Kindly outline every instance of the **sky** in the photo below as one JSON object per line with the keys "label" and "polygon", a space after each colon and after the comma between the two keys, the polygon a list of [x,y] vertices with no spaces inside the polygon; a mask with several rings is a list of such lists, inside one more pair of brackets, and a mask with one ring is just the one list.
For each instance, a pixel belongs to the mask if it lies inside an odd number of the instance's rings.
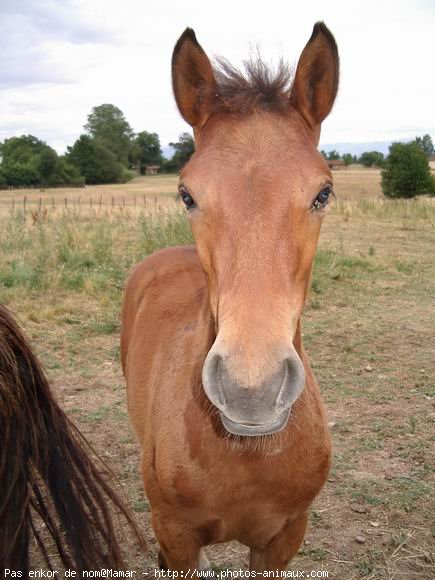
{"label": "sky", "polygon": [[45,141],[61,153],[79,137],[92,107],[105,103],[112,103],[120,108],[135,132],[145,130],[158,133],[163,146],[177,139],[180,133],[190,129],[178,113],[172,95],[170,79],[170,63],[173,46],[187,25],[193,27],[200,43],[209,56],[223,56],[238,66],[258,47],[266,62],[277,63],[281,56],[294,66],[317,21],[323,19],[336,38],[341,60],[341,79],[338,97],[332,113],[322,126],[321,144],[376,142],[411,139],[429,132],[435,140],[435,76],[434,72],[435,0],[305,0],[297,2],[289,0],[213,0],[170,0],[150,2],[143,0],[0,0],[0,141],[15,135],[32,134]]}

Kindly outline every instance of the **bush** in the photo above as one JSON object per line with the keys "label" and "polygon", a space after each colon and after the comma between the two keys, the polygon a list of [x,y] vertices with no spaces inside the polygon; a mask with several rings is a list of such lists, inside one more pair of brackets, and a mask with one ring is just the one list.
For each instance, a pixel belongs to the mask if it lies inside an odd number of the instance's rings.
{"label": "bush", "polygon": [[40,176],[32,160],[28,162],[12,161],[3,162],[3,166],[2,168],[7,184],[13,187],[31,187],[39,185],[41,181]]}
{"label": "bush", "polygon": [[125,183],[129,181],[134,178],[136,175],[135,171],[130,170],[123,166],[118,180],[118,183]]}
{"label": "bush", "polygon": [[359,163],[366,167],[371,167],[375,166],[379,167],[383,167],[385,163],[384,157],[383,153],[376,151],[370,151],[368,152],[364,152],[359,159]]}
{"label": "bush", "polygon": [[411,198],[424,193],[435,194],[435,179],[431,174],[427,158],[425,154],[415,141],[408,143],[394,143],[390,146],[389,153],[386,163],[385,168],[382,172],[382,189],[385,196],[392,198],[400,198],[398,197]]}

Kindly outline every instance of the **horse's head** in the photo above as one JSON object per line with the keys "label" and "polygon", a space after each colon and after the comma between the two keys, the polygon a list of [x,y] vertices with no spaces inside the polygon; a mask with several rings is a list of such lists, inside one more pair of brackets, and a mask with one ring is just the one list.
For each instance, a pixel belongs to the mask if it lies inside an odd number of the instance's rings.
{"label": "horse's head", "polygon": [[301,347],[299,322],[308,287],[321,224],[332,189],[331,173],[317,149],[321,123],[331,110],[337,92],[339,68],[337,48],[333,37],[323,23],[318,23],[300,58],[292,85],[288,87],[289,74],[283,65],[272,75],[261,61],[250,63],[246,78],[228,65],[216,73],[191,29],[186,30],[175,47],[172,66],[174,94],[181,114],[194,130],[197,150],[181,173],[180,193],[187,208],[200,260],[208,280],[210,300],[217,336],[203,366],[203,385],[208,398],[220,411],[223,424],[229,432],[240,435],[261,435],[277,432],[286,425],[291,407],[303,390],[305,381],[303,365],[297,350]]}

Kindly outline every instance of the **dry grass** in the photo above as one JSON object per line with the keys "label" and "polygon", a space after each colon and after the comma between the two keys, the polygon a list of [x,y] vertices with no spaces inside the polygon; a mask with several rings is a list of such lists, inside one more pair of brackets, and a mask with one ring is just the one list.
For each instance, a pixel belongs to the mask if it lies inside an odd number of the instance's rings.
{"label": "dry grass", "polygon": [[[307,540],[291,567],[295,570],[328,570],[334,578],[432,579],[434,566],[430,528],[433,518],[433,465],[435,374],[435,262],[432,254],[435,243],[435,205],[429,200],[384,202],[379,196],[379,187],[370,188],[380,173],[354,170],[334,173],[338,201],[324,222],[312,290],[303,320],[304,340],[329,410],[335,450],[334,466],[328,482],[314,506]],[[44,362],[63,405],[114,468],[136,513],[149,531],[149,507],[140,487],[138,448],[131,435],[126,413],[124,385],[119,362],[118,316],[122,283],[130,267],[142,256],[163,245],[186,242],[191,238],[183,215],[159,212],[155,215],[133,208],[125,210],[58,211],[31,218],[31,214],[0,215],[0,299],[16,311]],[[211,549],[211,560],[221,567],[246,565],[245,551],[233,545]],[[150,554],[146,559],[127,544],[131,568],[153,570],[157,548],[150,533]],[[158,183],[160,177],[140,180],[141,184]],[[362,535],[364,544],[355,540]]]}
{"label": "dry grass", "polygon": [[167,205],[167,198],[175,198],[177,191],[178,176],[174,175],[159,175],[155,176],[146,176],[138,177],[125,184],[87,186],[82,188],[23,189],[8,191],[0,191],[0,211],[9,210],[14,202],[17,209],[22,209],[25,198],[28,209],[38,209],[40,203],[50,209],[54,206],[58,207],[65,207],[65,198],[69,207],[97,208],[101,202],[105,207],[113,205],[120,206],[131,206],[135,204],[140,207],[144,207],[144,195],[146,199],[146,205],[153,206],[157,197],[159,204]]}

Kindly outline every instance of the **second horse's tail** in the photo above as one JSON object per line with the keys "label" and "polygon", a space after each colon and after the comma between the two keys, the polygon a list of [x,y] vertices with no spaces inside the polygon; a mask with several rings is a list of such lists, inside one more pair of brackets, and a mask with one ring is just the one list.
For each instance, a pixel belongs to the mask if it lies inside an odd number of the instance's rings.
{"label": "second horse's tail", "polygon": [[124,565],[122,550],[116,535],[112,519],[112,510],[124,517],[143,549],[145,543],[132,517],[122,501],[106,481],[109,471],[103,462],[94,456],[87,442],[56,402],[42,368],[25,337],[7,309],[0,305],[0,571],[6,568],[21,570],[25,579],[29,573],[29,542],[33,537],[48,566],[52,566],[47,544],[47,533],[42,533],[35,517],[36,513],[45,524],[49,536],[53,539],[63,565],[78,572],[103,568],[123,569]]}

